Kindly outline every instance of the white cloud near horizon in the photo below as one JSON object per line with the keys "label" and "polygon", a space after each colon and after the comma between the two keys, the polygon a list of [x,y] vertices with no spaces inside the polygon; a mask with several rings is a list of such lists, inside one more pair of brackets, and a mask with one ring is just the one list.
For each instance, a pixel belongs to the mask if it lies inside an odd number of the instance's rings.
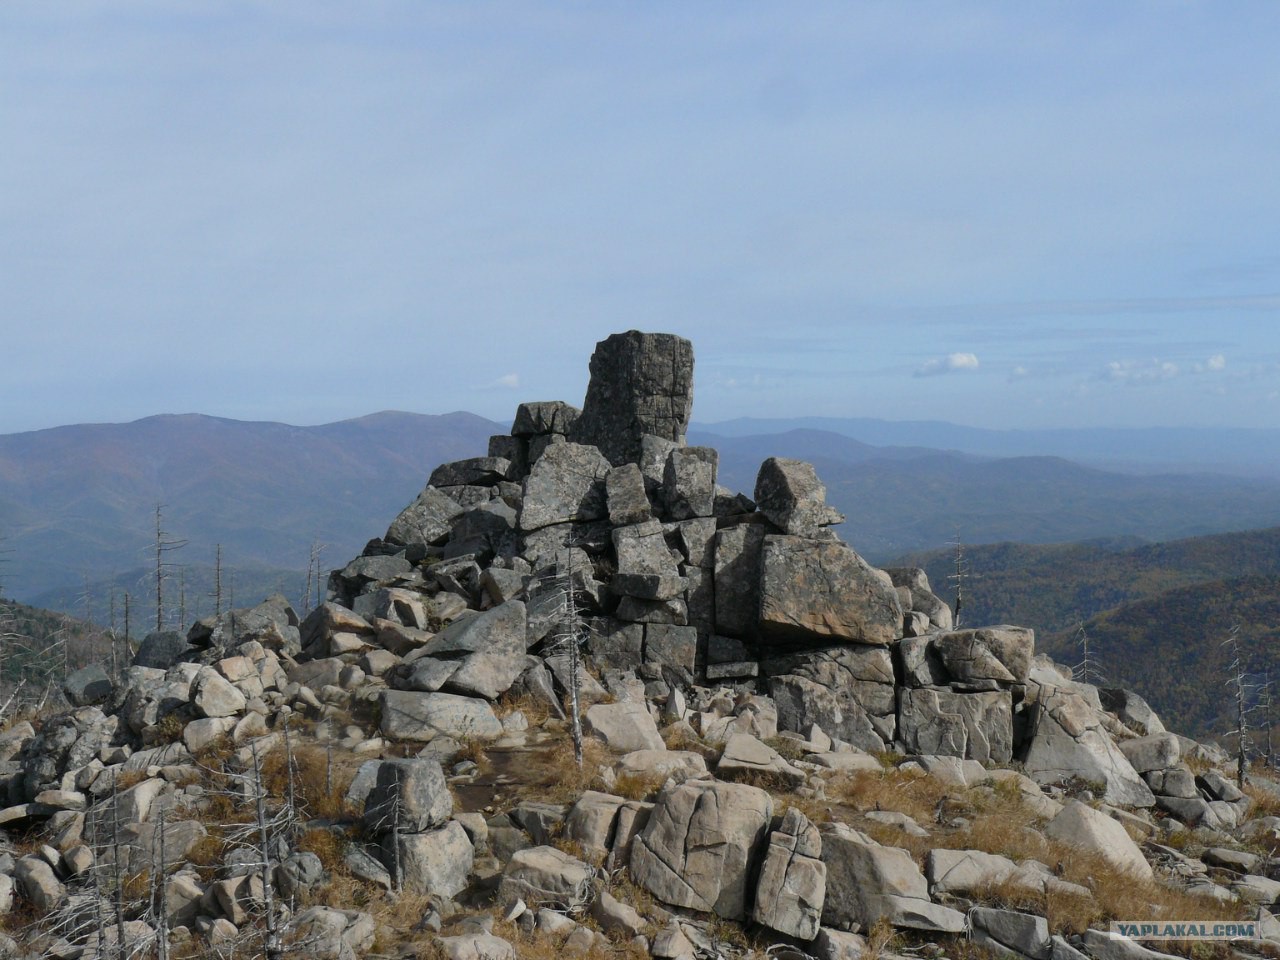
{"label": "white cloud near horizon", "polygon": [[940,375],[955,372],[977,370],[980,364],[977,355],[971,352],[956,352],[943,357],[931,359],[918,368],[914,375],[919,377]]}

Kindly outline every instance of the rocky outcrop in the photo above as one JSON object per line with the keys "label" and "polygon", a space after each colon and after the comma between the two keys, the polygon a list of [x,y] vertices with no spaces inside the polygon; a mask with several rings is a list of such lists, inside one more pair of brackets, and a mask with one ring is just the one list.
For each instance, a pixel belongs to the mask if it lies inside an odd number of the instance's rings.
{"label": "rocky outcrop", "polygon": [[[436,466],[425,489],[361,555],[331,574],[327,599],[301,619],[284,597],[201,620],[185,635],[153,635],[122,676],[87,668],[65,685],[75,709],[0,733],[1,827],[35,839],[19,856],[0,853],[0,914],[20,898],[64,934],[30,942],[28,956],[91,957],[109,935],[71,920],[109,914],[91,880],[110,866],[156,877],[174,929],[214,951],[258,949],[269,890],[287,937],[317,956],[363,956],[378,937],[428,940],[386,949],[467,957],[521,955],[520,937],[551,937],[562,954],[601,955],[608,945],[657,958],[732,955],[721,922],[750,922],[778,956],[861,957],[877,922],[944,938],[965,930],[994,954],[1054,960],[1111,955],[1095,938],[1049,938],[1043,917],[983,904],[1096,897],[1102,871],[1154,892],[1153,881],[1255,908],[1280,894],[1259,855],[1232,847],[1227,834],[1250,816],[1250,798],[1210,765],[1222,755],[1168,733],[1142,700],[1126,690],[1097,690],[1035,655],[1033,631],[1009,625],[958,628],[920,569],[875,570],[830,528],[839,521],[811,464],[772,458],[761,467],[752,499],[718,487],[716,451],[684,445],[692,385],[692,348],[678,337],[628,332],[598,344],[583,411],[559,401],[519,405],[510,434],[491,438],[487,454]],[[369,913],[310,905],[339,861],[359,891],[421,897],[411,932],[378,928]],[[125,933],[144,948],[164,931],[140,898]],[[573,693],[587,739],[582,770],[565,768]],[[1251,842],[1268,849],[1280,839],[1280,822],[1250,821]],[[534,769],[559,792],[531,799],[522,778]],[[989,819],[1009,811],[1009,834],[992,845]],[[649,895],[626,904],[624,875]],[[296,804],[300,792],[325,811],[323,819]],[[494,910],[513,926],[495,937]],[[1076,857],[1090,865],[1083,875],[1064,868]],[[208,852],[233,836],[243,849]],[[1207,837],[1202,860],[1184,852]]]}
{"label": "rocky outcrop", "polygon": [[612,465],[642,462],[642,439],[648,435],[682,446],[692,409],[693,375],[693,350],[688,340],[669,334],[653,334],[631,331],[611,336],[598,343],[590,361],[590,380],[582,412],[568,432],[574,441],[598,447]]}

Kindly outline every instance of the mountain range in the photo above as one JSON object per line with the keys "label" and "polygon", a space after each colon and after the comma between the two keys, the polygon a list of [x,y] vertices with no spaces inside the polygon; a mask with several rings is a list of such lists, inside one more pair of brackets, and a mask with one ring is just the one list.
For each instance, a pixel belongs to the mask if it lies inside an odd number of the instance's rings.
{"label": "mountain range", "polygon": [[[125,424],[84,424],[0,437],[0,531],[9,562],[0,567],[0,589],[27,602],[107,621],[111,594],[134,593],[136,617],[150,602],[157,504],[165,534],[187,545],[165,553],[175,581],[166,587],[170,607],[186,591],[188,620],[210,607],[215,549],[221,545],[226,587],[233,583],[236,601],[249,603],[276,589],[300,600],[312,545],[323,544],[322,566],[340,566],[420,491],[434,465],[486,453],[488,435],[507,432],[508,426],[465,412],[437,415],[385,412],[320,426],[235,421],[193,414],[156,416]],[[1280,525],[1280,479],[1212,474],[1137,474],[1103,470],[1053,456],[994,457],[969,449],[940,449],[905,442],[879,445],[835,431],[772,422],[736,422],[691,429],[689,442],[718,447],[722,484],[751,494],[761,460],[776,455],[812,460],[828,489],[828,499],[849,518],[838,531],[870,561],[882,564],[909,552],[939,547],[957,535],[970,544],[1013,540],[1041,544],[1109,536],[1151,541]],[[875,421],[832,421],[827,425],[908,439],[932,436],[921,427]],[[954,428],[953,440],[971,436],[966,428]]]}

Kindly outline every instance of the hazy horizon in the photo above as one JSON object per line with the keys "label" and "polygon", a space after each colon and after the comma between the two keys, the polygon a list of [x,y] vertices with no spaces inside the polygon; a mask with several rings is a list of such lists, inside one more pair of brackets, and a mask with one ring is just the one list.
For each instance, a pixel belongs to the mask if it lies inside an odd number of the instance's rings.
{"label": "hazy horizon", "polygon": [[144,0],[47,4],[19,0],[0,6],[0,121],[11,134],[0,158],[6,377],[0,384],[0,434],[190,410],[237,419],[322,424],[382,409],[468,410],[502,422],[522,399],[582,400],[593,343],[626,328],[677,332],[694,342],[696,421],[750,417],[830,416],[955,422],[990,429],[1132,426],[1270,427],[1280,413],[1280,184],[1277,180],[1280,6],[1092,2],[1053,7],[972,2],[919,9],[893,4],[652,3],[645,6],[385,3],[369,8],[296,0],[253,6],[200,2],[176,8]]}

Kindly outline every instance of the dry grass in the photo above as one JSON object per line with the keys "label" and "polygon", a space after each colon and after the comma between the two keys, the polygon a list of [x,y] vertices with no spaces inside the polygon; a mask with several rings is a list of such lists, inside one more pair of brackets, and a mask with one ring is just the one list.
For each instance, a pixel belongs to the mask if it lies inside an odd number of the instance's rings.
{"label": "dry grass", "polygon": [[320,860],[326,873],[330,873],[343,868],[347,842],[346,838],[329,829],[311,829],[302,834],[295,846],[298,851],[314,853]]}
{"label": "dry grass", "polygon": [[862,956],[862,960],[878,960],[890,947],[894,940],[895,934],[894,928],[887,918],[881,916],[869,929],[865,935],[865,947]]}
{"label": "dry grass", "polygon": [[187,853],[185,859],[195,868],[202,879],[208,882],[222,863],[227,851],[227,844],[215,826],[203,837],[198,840]]}
{"label": "dry grass", "polygon": [[[527,934],[514,924],[499,921],[494,924],[493,933],[512,944],[520,960],[563,960],[565,955],[563,949],[564,937],[537,931]],[[649,960],[648,952],[634,944],[628,943],[618,945],[604,941],[598,942],[585,952],[573,954],[575,960]],[[428,954],[431,960],[436,960]]]}
{"label": "dry grass", "polygon": [[1267,789],[1246,781],[1243,791],[1250,798],[1251,804],[1249,818],[1272,816],[1280,816],[1280,793]]}
{"label": "dry grass", "polygon": [[625,773],[617,776],[613,785],[609,792],[630,800],[652,800],[665,782],[667,778],[664,774],[651,772],[647,773]]}
{"label": "dry grass", "polygon": [[791,737],[776,736],[763,741],[787,761],[791,761],[803,759],[806,753],[802,742]]}
{"label": "dry grass", "polygon": [[[933,777],[890,769],[878,773],[863,771],[831,779],[827,787],[828,796],[859,812],[882,810],[900,812],[908,815],[923,825],[934,821],[939,802],[945,795],[949,802],[957,802],[968,792],[961,788],[949,787]],[[962,807],[956,806],[955,813],[961,812]]]}
{"label": "dry grass", "polygon": [[568,741],[529,751],[521,768],[519,782],[513,786],[516,799],[530,799],[558,803],[571,803],[576,801],[585,790],[606,790],[600,777],[601,769],[610,759],[610,753],[600,741],[587,737],[583,744],[584,761],[580,768],[575,762],[572,747]]}
{"label": "dry grass", "polygon": [[[345,801],[345,794],[359,766],[365,759],[335,745],[321,745],[313,741],[304,741],[300,735],[291,732],[293,763],[293,788],[297,802],[309,816],[335,820],[349,819],[358,815],[359,811],[349,808]],[[272,797],[287,797],[289,778],[285,749],[282,745],[263,758],[261,765],[263,782]]]}
{"label": "dry grass", "polygon": [[550,710],[546,703],[538,700],[526,693],[516,695],[509,691],[500,697],[495,707],[495,713],[501,720],[518,711],[525,716],[531,729],[543,726],[551,717]]}
{"label": "dry grass", "polygon": [[663,740],[668,750],[695,752],[705,757],[715,749],[699,737],[690,727],[671,725],[662,731]]}
{"label": "dry grass", "polygon": [[170,712],[159,720],[146,731],[149,740],[155,745],[165,745],[177,742],[183,739],[183,734],[188,721],[176,712]]}

